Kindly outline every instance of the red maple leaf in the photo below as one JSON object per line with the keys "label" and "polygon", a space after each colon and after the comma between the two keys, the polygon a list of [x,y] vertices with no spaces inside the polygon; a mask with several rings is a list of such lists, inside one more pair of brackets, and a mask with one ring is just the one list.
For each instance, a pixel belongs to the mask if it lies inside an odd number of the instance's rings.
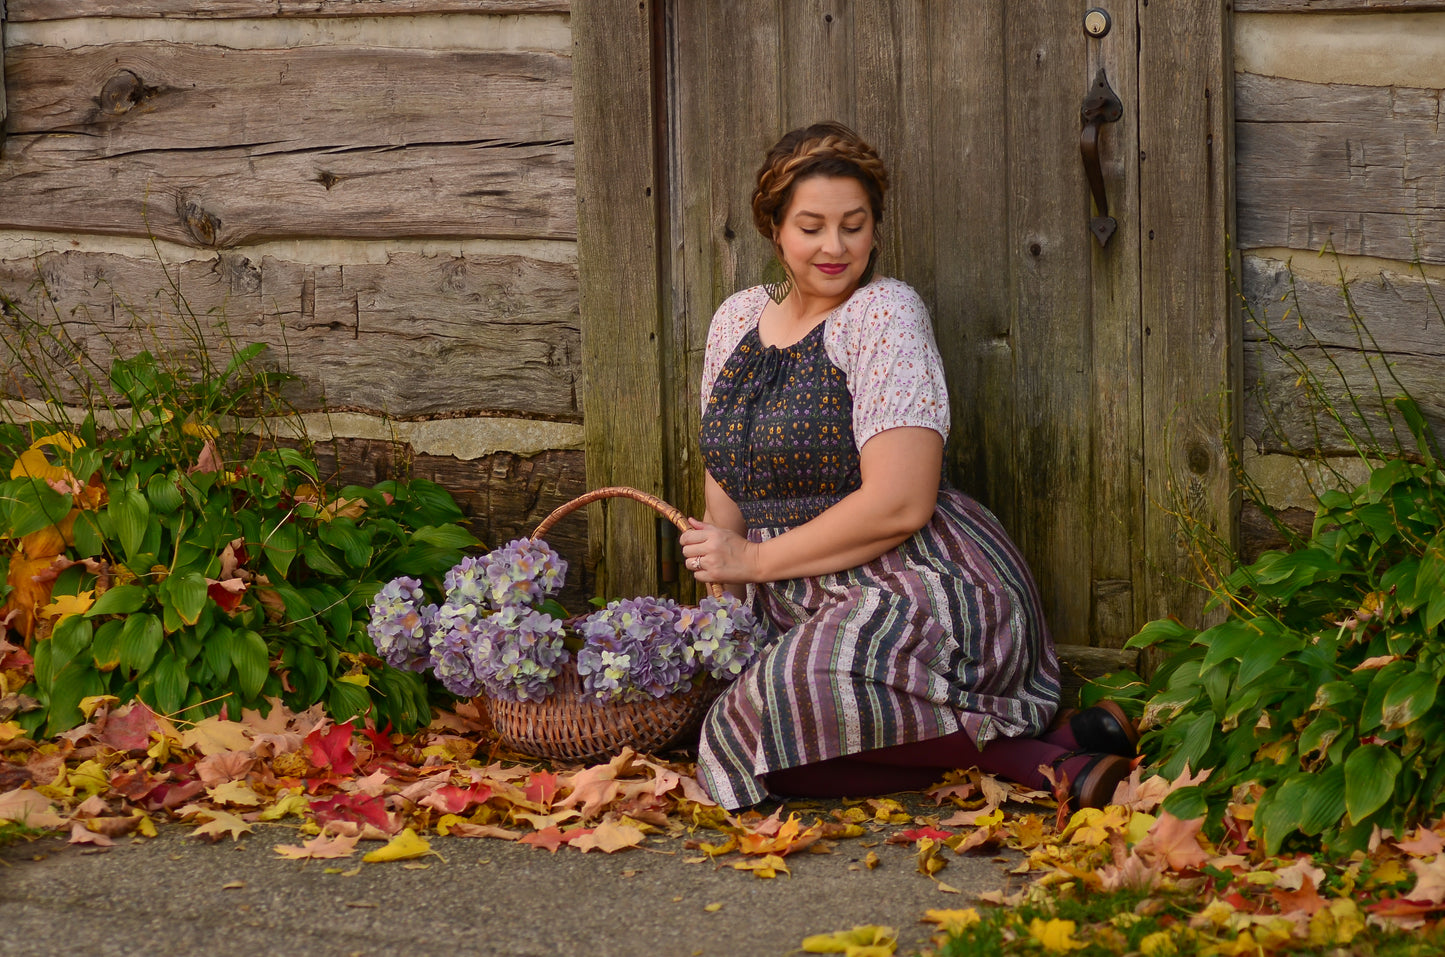
{"label": "red maple leaf", "polygon": [[483,803],[492,796],[492,789],[484,785],[462,788],[452,785],[443,785],[426,796],[419,803],[445,814],[462,814],[474,805]]}
{"label": "red maple leaf", "polygon": [[346,822],[362,825],[369,823],[386,832],[391,832],[392,825],[385,808],[385,799],[379,796],[337,794],[333,797],[311,802],[311,809],[318,824],[324,825],[333,822]]}
{"label": "red maple leaf", "polygon": [[101,743],[121,752],[146,750],[150,745],[151,732],[158,731],[159,727],[152,712],[142,704],[133,704],[114,711],[106,717],[104,727],[98,737]]}
{"label": "red maple leaf", "polygon": [[561,846],[570,840],[570,835],[564,835],[560,828],[554,825],[545,829],[527,834],[518,839],[518,843],[527,844],[546,849],[553,853]]}
{"label": "red maple leaf", "polygon": [[558,789],[557,775],[549,771],[533,771],[530,776],[524,792],[526,799],[545,808],[549,808],[555,796]]}
{"label": "red maple leaf", "polygon": [[910,844],[926,838],[941,842],[954,836],[952,832],[930,827],[922,827],[904,831],[889,836],[884,843],[893,844]]}
{"label": "red maple leaf", "polygon": [[320,769],[330,768],[335,774],[343,776],[349,775],[355,770],[356,758],[350,749],[353,726],[351,722],[339,725],[334,725],[323,733],[319,728],[306,736],[305,742],[311,749],[310,760],[312,765]]}

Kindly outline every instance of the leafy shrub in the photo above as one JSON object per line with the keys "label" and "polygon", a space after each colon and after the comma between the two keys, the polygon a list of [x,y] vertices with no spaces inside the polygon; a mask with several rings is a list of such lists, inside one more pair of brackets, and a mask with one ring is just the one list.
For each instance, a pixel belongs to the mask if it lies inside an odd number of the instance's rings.
{"label": "leafy shrub", "polygon": [[[1189,770],[1212,772],[1201,784],[1172,793],[1164,808],[1186,819],[1207,814],[1217,830],[1253,825],[1272,855],[1288,840],[1307,840],[1345,853],[1365,846],[1376,826],[1402,833],[1407,826],[1445,811],[1445,698],[1438,694],[1445,668],[1445,479],[1439,448],[1425,418],[1356,314],[1345,283],[1343,297],[1358,337],[1358,350],[1378,394],[1357,397],[1332,354],[1298,317],[1297,330],[1344,385],[1344,412],[1335,407],[1320,379],[1297,350],[1265,329],[1265,340],[1297,375],[1317,419],[1328,419],[1371,467],[1368,479],[1352,489],[1316,489],[1317,511],[1308,538],[1295,535],[1289,551],[1269,551],[1209,586],[1225,620],[1199,631],[1168,618],[1148,623],[1127,647],[1152,649],[1163,663],[1146,686],[1119,675],[1114,691],[1142,690],[1145,733],[1142,744],[1158,772],[1167,777]],[[1273,515],[1240,469],[1245,494]],[[1413,449],[1398,442],[1405,430],[1413,437]],[[1386,388],[1407,393],[1387,400]]]}
{"label": "leafy shrub", "polygon": [[34,657],[34,683],[24,690],[41,704],[21,718],[27,729],[54,735],[80,722],[82,699],[100,694],[139,699],[161,713],[193,719],[227,709],[262,708],[272,696],[299,710],[320,702],[338,721],[369,710],[378,722],[406,730],[429,721],[428,688],[418,675],[389,668],[371,652],[368,605],[383,582],[403,574],[433,579],[455,564],[475,539],[457,523],[463,516],[446,490],[428,481],[384,482],[370,489],[351,485],[330,496],[322,487],[315,462],[302,452],[262,437],[223,454],[219,444],[240,424],[236,414],[275,412],[271,389],[278,376],[254,365],[264,348],[254,344],[237,352],[222,369],[205,360],[194,373],[167,368],[149,352],[113,362],[104,388],[77,425],[61,422],[0,423],[0,533],[0,566],[10,627],[25,636]]}

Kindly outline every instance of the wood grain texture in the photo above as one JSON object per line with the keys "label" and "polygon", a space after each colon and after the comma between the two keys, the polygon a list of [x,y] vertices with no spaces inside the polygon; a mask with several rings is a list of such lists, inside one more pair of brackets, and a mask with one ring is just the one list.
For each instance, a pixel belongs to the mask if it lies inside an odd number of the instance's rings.
{"label": "wood grain texture", "polygon": [[[424,254],[397,250],[383,264],[327,265],[300,263],[239,251],[169,268],[167,276],[158,263],[109,254],[70,252],[46,254],[34,260],[0,262],[0,292],[15,302],[13,309],[70,337],[100,369],[116,354],[129,355],[143,348],[179,353],[190,351],[197,335],[224,350],[224,341],[269,343],[277,359],[298,377],[285,395],[300,410],[346,408],[400,417],[442,414],[513,414],[580,422],[581,355],[575,266],[511,256]],[[4,375],[6,395],[22,379]],[[74,389],[61,395],[73,401]]]}
{"label": "wood grain texture", "polygon": [[1005,472],[1011,479],[1015,499],[1004,507],[1005,523],[1034,567],[1057,642],[1088,644],[1089,588],[1081,571],[1090,567],[1093,511],[1091,507],[1093,386],[1090,352],[1092,322],[1088,285],[1091,260],[1088,199],[1079,157],[1080,102],[1087,87],[1086,40],[1077,26],[1077,14],[1044,0],[1008,3],[1005,9],[1007,133],[1006,150],[1011,162],[1008,189],[1011,323],[1009,328],[1013,381],[1007,406],[988,394],[972,396],[989,407],[985,415],[1011,423],[1015,458]]}
{"label": "wood grain texture", "polygon": [[141,152],[244,147],[252,154],[464,143],[480,146],[570,143],[572,136],[570,56],[554,52],[446,51],[327,46],[251,50],[158,41],[67,48],[31,45],[13,47],[9,61],[12,134],[79,133],[103,156],[118,157]]}
{"label": "wood grain texture", "polygon": [[1440,388],[1440,370],[1445,363],[1445,321],[1439,304],[1445,303],[1445,280],[1427,280],[1402,268],[1350,282],[1346,302],[1341,284],[1293,275],[1285,263],[1246,255],[1240,282],[1248,313],[1245,325],[1245,431],[1265,451],[1346,453],[1353,449],[1343,426],[1321,411],[1321,401],[1311,401],[1302,373],[1314,378],[1325,401],[1337,411],[1352,434],[1394,450],[1397,435],[1408,450],[1414,448],[1401,420],[1387,412],[1387,401],[1401,393],[1413,394],[1437,435],[1445,435],[1445,397]]}
{"label": "wood grain texture", "polygon": [[159,151],[112,157],[87,137],[11,136],[0,160],[0,190],[25,199],[0,205],[0,228],[154,237],[196,247],[223,248],[287,238],[485,237],[573,239],[576,231],[571,146],[528,147],[449,145],[257,154],[243,147],[205,151]]}
{"label": "wood grain texture", "polygon": [[572,0],[8,0],[10,18],[16,22],[93,17],[228,19],[237,18],[294,17],[364,17],[452,13],[505,14],[568,13]]}
{"label": "wood grain texture", "polygon": [[1233,207],[1230,191],[1232,68],[1226,54],[1230,25],[1226,0],[1184,4],[1151,4],[1139,8],[1141,314],[1145,325],[1143,343],[1145,493],[1150,503],[1144,531],[1150,566],[1145,581],[1148,618],[1171,614],[1187,622],[1201,620],[1204,595],[1180,582],[1200,580],[1186,536],[1180,535],[1175,514],[1184,514],[1226,541],[1234,540],[1236,521],[1227,450],[1238,442],[1225,423],[1239,422],[1222,404],[1237,394],[1239,351],[1237,321],[1232,316],[1225,271]]}
{"label": "wood grain texture", "polygon": [[1445,0],[1234,0],[1233,7],[1236,13],[1333,13],[1357,11],[1364,12],[1417,12],[1445,9]]}
{"label": "wood grain texture", "polygon": [[[653,107],[653,4],[623,0],[602,0],[580,5],[573,16],[578,161],[576,175],[583,359],[587,410],[585,423],[589,485],[628,485],[663,496],[663,415],[661,384],[658,195],[660,186],[656,146],[659,122]],[[660,572],[659,531],[651,511],[624,501],[591,526],[602,588],[610,595],[657,594]]]}
{"label": "wood grain texture", "polygon": [[1438,173],[1445,164],[1445,137],[1438,128],[1442,91],[1316,84],[1244,74],[1237,79],[1237,165],[1240,246],[1244,248],[1273,246],[1317,250],[1327,245],[1342,254],[1445,263],[1445,182]]}

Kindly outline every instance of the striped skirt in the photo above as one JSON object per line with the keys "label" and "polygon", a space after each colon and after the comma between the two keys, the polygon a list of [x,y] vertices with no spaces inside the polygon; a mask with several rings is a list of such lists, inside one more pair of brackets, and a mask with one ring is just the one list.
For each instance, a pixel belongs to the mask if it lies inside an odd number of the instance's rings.
{"label": "striped skirt", "polygon": [[[998,738],[1037,736],[1051,720],[1059,701],[1059,669],[1033,579],[1016,548],[991,512],[956,490],[943,489],[932,521],[902,545],[861,567],[814,578],[767,583],[753,588],[754,608],[778,635],[755,663],[715,702],[704,722],[699,753],[698,776],[711,796],[729,810],[752,805],[767,796],[762,774],[873,749],[939,737],[964,728],[978,747]],[[779,534],[779,530],[752,530],[757,541]]]}

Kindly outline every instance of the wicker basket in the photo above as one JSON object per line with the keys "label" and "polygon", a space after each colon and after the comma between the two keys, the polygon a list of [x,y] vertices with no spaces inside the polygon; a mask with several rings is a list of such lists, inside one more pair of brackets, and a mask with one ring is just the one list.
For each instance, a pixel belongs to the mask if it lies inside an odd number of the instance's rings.
{"label": "wicker basket", "polygon": [[[537,757],[590,762],[615,755],[625,746],[640,752],[653,752],[686,743],[697,731],[708,707],[726,685],[708,675],[686,692],[647,702],[598,704],[582,698],[583,681],[571,659],[554,680],[554,693],[538,703],[487,699],[493,727],[506,744],[517,751]],[[688,529],[685,515],[662,500],[634,488],[617,486],[595,489],[557,508],[538,525],[531,538],[541,538],[560,518],[590,503],[605,498],[629,498],[652,507],[681,530]],[[717,584],[707,586],[715,598],[723,593]]]}

